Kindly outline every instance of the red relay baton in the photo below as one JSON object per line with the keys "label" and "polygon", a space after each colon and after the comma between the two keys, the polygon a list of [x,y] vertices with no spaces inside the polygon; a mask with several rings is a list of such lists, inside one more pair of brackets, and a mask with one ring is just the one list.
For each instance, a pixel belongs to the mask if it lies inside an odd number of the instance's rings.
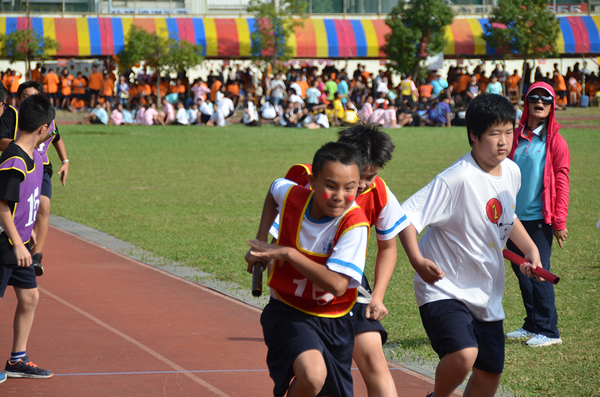
{"label": "red relay baton", "polygon": [[[543,278],[547,281],[555,285],[559,283],[560,278],[552,273],[540,267],[535,268],[531,268],[532,273],[538,276]],[[509,250],[505,249],[503,253],[504,258],[517,265],[527,264],[531,265],[531,263],[526,260],[522,257]]]}

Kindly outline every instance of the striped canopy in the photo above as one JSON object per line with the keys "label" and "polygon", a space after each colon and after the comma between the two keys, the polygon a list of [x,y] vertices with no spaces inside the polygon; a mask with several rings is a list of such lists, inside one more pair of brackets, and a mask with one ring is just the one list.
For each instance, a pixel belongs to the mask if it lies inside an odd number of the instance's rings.
{"label": "striped canopy", "polygon": [[[31,18],[31,27],[42,36],[56,39],[61,45],[61,49],[53,55],[70,57],[77,56],[81,57],[111,55],[119,53],[124,47],[124,38],[132,24],[152,33],[179,38],[203,46],[203,56],[214,58],[251,57],[251,34],[254,30],[255,19],[249,18],[228,19],[224,18],[131,18],[111,17],[109,18]],[[385,36],[390,30],[383,20],[307,19],[303,27],[298,27],[289,42],[293,51],[293,57],[304,58],[379,58],[385,56],[381,48],[385,43]],[[24,17],[8,18],[0,17],[0,33],[8,34],[17,29],[26,29],[28,20]]]}
{"label": "striped canopy", "polygon": [[[141,18],[123,17],[89,18],[60,18],[46,17],[32,18],[28,21],[26,17],[0,17],[0,33],[8,34],[17,29],[26,29],[29,24],[42,36],[56,39],[61,45],[61,49],[53,55],[59,57],[85,57],[108,56],[119,53],[124,47],[125,35],[133,24],[157,35],[171,36],[203,46],[203,56],[211,58],[242,58],[251,56],[251,34],[254,29],[255,18]],[[382,48],[385,43],[385,36],[391,31],[382,19],[319,19],[306,19],[303,27],[297,27],[289,42],[292,48],[294,58],[385,58]],[[562,29],[557,44],[559,54],[600,54],[600,16],[573,16],[569,17],[558,17]],[[448,57],[476,57],[497,55],[497,50],[486,45],[481,35],[485,26],[489,24],[488,19],[458,18],[446,29],[447,45],[443,53]]]}
{"label": "striped canopy", "polygon": [[[577,54],[600,54],[600,16],[570,16],[568,17],[558,17],[561,30],[557,42],[558,53],[562,55]],[[496,49],[488,46],[482,36],[484,29],[489,23],[487,18],[476,19],[470,18],[466,19],[455,19],[452,25],[446,28],[447,44],[443,53],[448,56],[456,56],[471,57],[497,55]]]}

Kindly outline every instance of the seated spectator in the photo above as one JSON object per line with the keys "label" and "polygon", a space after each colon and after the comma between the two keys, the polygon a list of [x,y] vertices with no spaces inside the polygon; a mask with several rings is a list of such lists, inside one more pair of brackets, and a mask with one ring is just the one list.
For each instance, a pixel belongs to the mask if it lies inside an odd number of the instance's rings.
{"label": "seated spectator", "polygon": [[177,114],[176,112],[175,121],[171,124],[176,125],[189,125],[189,121],[186,109],[185,108],[183,102],[179,101],[176,105],[177,109]]}
{"label": "seated spectator", "polygon": [[213,104],[211,102],[210,97],[207,97],[206,100],[201,101],[199,109],[200,118],[199,120],[199,124],[207,124],[211,118],[214,112]]}
{"label": "seated spectator", "polygon": [[164,120],[164,112],[159,112],[156,108],[156,104],[152,101],[147,107],[144,113],[142,125],[150,126],[153,125],[165,125]]}
{"label": "seated spectator", "polygon": [[247,95],[247,100],[244,105],[243,124],[247,126],[260,126],[261,124],[259,120],[258,112],[255,104],[254,95],[250,91]]}
{"label": "seated spectator", "polygon": [[365,102],[361,108],[358,113],[360,120],[364,122],[368,122],[370,119],[373,113],[373,106],[372,108],[373,98],[370,96],[368,96]]}
{"label": "seated spectator", "polygon": [[108,125],[114,125],[118,126],[124,123],[124,119],[122,111],[123,109],[123,105],[120,101],[112,112],[109,120]]}
{"label": "seated spectator", "polygon": [[190,107],[187,111],[187,114],[190,125],[195,125],[198,121],[199,108],[197,103],[193,102]]}
{"label": "seated spectator", "polygon": [[87,115],[83,116],[82,124],[102,124],[107,125],[109,121],[109,116],[104,106],[104,104],[100,103],[96,103],[96,107],[92,112]]}
{"label": "seated spectator", "polygon": [[270,122],[275,123],[279,121],[279,117],[271,99],[264,103],[260,110],[261,114],[260,112],[261,119],[265,120],[266,122]]}
{"label": "seated spectator", "polygon": [[166,97],[162,99],[163,108],[163,112],[164,112],[166,116],[163,122],[164,126],[165,125],[173,124],[175,121],[175,109],[173,105],[168,101]]}

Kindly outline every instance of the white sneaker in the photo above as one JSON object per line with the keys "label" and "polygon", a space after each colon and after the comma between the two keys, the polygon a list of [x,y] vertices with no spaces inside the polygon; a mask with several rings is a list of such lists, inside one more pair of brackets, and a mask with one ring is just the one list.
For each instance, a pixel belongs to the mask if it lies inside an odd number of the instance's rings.
{"label": "white sneaker", "polygon": [[550,338],[544,335],[540,334],[536,334],[533,338],[526,342],[527,345],[531,347],[539,347],[551,345],[556,344],[562,344],[562,340],[559,338]]}
{"label": "white sneaker", "polygon": [[534,336],[535,334],[526,330],[522,328],[518,329],[518,330],[511,332],[506,335],[506,337],[510,339],[525,338],[529,338]]}

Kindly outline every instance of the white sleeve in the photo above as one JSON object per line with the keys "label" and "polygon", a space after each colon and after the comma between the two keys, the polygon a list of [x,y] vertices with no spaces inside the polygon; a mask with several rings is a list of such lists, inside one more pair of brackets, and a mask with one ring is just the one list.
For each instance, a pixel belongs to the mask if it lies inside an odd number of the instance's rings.
{"label": "white sleeve", "polygon": [[451,191],[443,179],[438,176],[432,181],[402,204],[402,206],[409,220],[419,233],[428,225],[441,226],[449,220],[453,212]]}
{"label": "white sleeve", "polygon": [[[270,188],[270,192],[271,192],[277,204],[277,210],[280,214],[281,210],[281,206],[291,185],[292,186],[297,184],[287,179],[281,178],[273,182]],[[269,232],[274,238],[278,238],[279,227],[280,219],[280,215],[278,214]]]}
{"label": "white sleeve", "polygon": [[386,186],[388,198],[388,202],[383,208],[379,217],[375,223],[376,235],[378,241],[386,241],[394,238],[410,224],[406,215],[402,207],[394,194],[390,191],[388,187]]}
{"label": "white sleeve", "polygon": [[341,236],[337,243],[333,248],[332,254],[327,261],[327,268],[338,273],[343,274],[352,278],[347,288],[356,288],[361,285],[365,264],[368,239],[368,230],[367,226],[360,226],[349,230]]}

